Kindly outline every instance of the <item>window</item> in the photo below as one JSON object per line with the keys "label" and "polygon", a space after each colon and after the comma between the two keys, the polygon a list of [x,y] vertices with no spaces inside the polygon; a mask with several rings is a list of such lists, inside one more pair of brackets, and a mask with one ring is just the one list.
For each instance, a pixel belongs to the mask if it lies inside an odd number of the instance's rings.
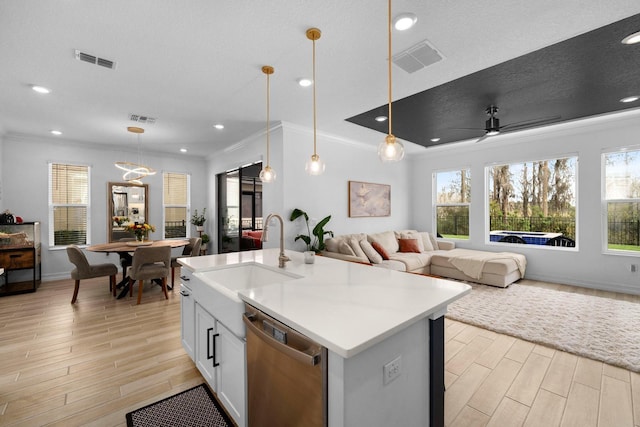
{"label": "window", "polygon": [[576,183],[577,157],[561,158],[500,165],[488,167],[489,209],[489,240],[495,242],[535,244],[534,245],[576,247]]}
{"label": "window", "polygon": [[49,246],[65,246],[73,244],[84,245],[89,243],[90,239],[88,235],[89,209],[89,187],[89,166],[84,166],[49,163]]}
{"label": "window", "polygon": [[164,217],[164,238],[187,238],[188,214],[190,210],[189,199],[190,176],[188,174],[174,173],[163,173],[163,195]]}
{"label": "window", "polygon": [[634,151],[622,151],[603,154],[605,182],[605,190],[603,208],[606,214],[607,220],[605,231],[607,245],[606,249],[614,251],[628,251],[628,253],[640,255],[640,150]]}
{"label": "window", "polygon": [[436,188],[434,192],[436,196],[435,207],[436,229],[438,234],[443,237],[450,238],[465,239],[469,239],[469,210],[471,189],[470,180],[470,173],[468,169],[462,169],[455,171],[438,172],[434,174],[434,180]]}

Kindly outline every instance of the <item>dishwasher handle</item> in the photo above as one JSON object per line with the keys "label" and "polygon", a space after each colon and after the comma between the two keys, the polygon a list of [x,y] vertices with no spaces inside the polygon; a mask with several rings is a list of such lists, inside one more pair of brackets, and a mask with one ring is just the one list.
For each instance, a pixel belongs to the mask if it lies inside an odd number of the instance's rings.
{"label": "dishwasher handle", "polygon": [[243,313],[243,320],[249,332],[251,332],[257,337],[272,347],[291,358],[301,363],[312,366],[319,364],[321,360],[321,353],[320,348],[314,348],[313,344],[310,343],[308,350],[311,350],[311,354],[295,348],[289,345],[282,343],[266,333],[253,322],[257,320],[257,316],[253,314]]}

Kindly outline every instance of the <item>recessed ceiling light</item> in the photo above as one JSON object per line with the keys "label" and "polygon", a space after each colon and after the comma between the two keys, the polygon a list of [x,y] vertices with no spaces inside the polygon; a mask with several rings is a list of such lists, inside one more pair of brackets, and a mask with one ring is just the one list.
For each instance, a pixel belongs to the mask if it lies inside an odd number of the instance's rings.
{"label": "recessed ceiling light", "polygon": [[224,129],[224,125],[222,124],[215,124],[214,127],[219,130],[220,130]]}
{"label": "recessed ceiling light", "polygon": [[47,88],[42,86],[34,85],[33,84],[32,89],[35,91],[39,93],[46,94],[50,93],[50,90]]}
{"label": "recessed ceiling light", "polygon": [[54,135],[62,135],[62,132],[58,130],[51,130],[50,133]]}
{"label": "recessed ceiling light", "polygon": [[186,148],[180,148],[180,152],[185,153],[188,151]]}
{"label": "recessed ceiling light", "polygon": [[393,24],[395,29],[399,31],[404,31],[412,27],[417,21],[417,16],[412,13],[404,13],[397,15],[394,19]]}
{"label": "recessed ceiling light", "polygon": [[383,122],[387,120],[387,116],[379,116],[375,117],[375,119],[377,122]]}
{"label": "recessed ceiling light", "polygon": [[622,40],[621,43],[626,44],[631,44],[640,43],[640,31],[634,33],[629,35]]}
{"label": "recessed ceiling light", "polygon": [[311,85],[313,80],[305,78],[301,78],[299,79],[298,80],[298,84],[303,87],[307,87]]}
{"label": "recessed ceiling light", "polygon": [[630,96],[619,100],[623,103],[628,103],[638,101],[636,100],[640,99],[640,96]]}
{"label": "recessed ceiling light", "polygon": [[436,138],[431,138],[430,141],[432,142],[436,142],[440,141],[440,138],[438,137],[434,137]]}

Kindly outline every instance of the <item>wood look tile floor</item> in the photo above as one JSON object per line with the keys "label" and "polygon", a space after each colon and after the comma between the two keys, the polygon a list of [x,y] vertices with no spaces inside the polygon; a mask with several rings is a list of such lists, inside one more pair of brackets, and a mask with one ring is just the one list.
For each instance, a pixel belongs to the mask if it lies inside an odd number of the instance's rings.
{"label": "wood look tile floor", "polygon": [[[135,305],[136,297],[117,300],[109,295],[107,278],[82,281],[77,303],[70,305],[74,282],[67,280],[43,283],[35,293],[0,298],[0,426],[126,426],[125,413],[205,382],[182,347],[180,340],[180,297],[177,289],[169,293],[169,300],[165,300],[159,287],[146,285],[141,306]],[[446,422],[448,426],[563,426],[640,427],[640,375],[604,364],[461,323],[446,320]],[[576,291],[603,296],[601,292],[576,288]],[[612,297],[627,299],[636,297],[606,293]],[[539,283],[530,283],[539,286],[559,286]]]}

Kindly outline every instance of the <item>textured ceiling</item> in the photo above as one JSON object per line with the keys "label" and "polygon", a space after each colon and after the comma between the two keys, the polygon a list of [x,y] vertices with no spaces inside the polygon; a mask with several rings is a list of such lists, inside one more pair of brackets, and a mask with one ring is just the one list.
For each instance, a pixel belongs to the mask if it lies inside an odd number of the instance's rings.
{"label": "textured ceiling", "polygon": [[[504,133],[637,107],[640,102],[621,103],[620,99],[634,95],[640,96],[640,44],[626,46],[620,42],[625,36],[640,30],[640,14],[544,48],[393,102],[393,133],[399,138],[425,146],[433,146],[485,135],[486,108],[490,105],[499,107],[498,116]],[[348,119],[352,122],[386,133],[389,124],[376,122],[374,117],[387,114],[388,105],[384,105]],[[441,138],[432,142],[430,138]]]}
{"label": "textured ceiling", "polygon": [[[383,135],[345,119],[385,104],[387,95],[386,0],[337,0],[227,1],[121,0],[99,1],[1,0],[0,9],[0,134],[70,141],[82,145],[101,144],[120,150],[131,144],[125,127],[132,125],[130,113],[157,118],[156,124],[145,126],[144,149],[177,154],[180,147],[188,148],[188,154],[207,157],[265,129],[265,77],[260,68],[267,63],[276,69],[271,81],[271,119],[310,128],[313,122],[311,89],[298,87],[296,79],[311,75],[311,44],[304,32],[313,25],[323,31],[317,46],[318,131],[377,146]],[[394,68],[394,97],[400,99],[444,84],[640,13],[639,0],[570,0],[566,1],[462,0],[393,0],[394,14],[410,11],[419,16],[415,28],[394,35],[394,53],[427,39],[445,59],[410,75]],[[546,115],[554,103],[545,98],[543,111],[531,101],[538,91],[521,89],[510,95],[503,88],[535,71],[516,67],[480,91],[481,98],[471,97],[471,89],[437,94],[438,114],[425,114],[416,120],[399,106],[395,119],[399,129],[430,121],[452,127],[483,127],[486,103],[497,102],[502,123]],[[76,49],[117,62],[114,71],[77,61],[73,55]],[[586,57],[580,74],[571,69],[573,75],[588,83],[596,70]],[[417,129],[405,138],[422,143],[428,131]],[[30,90],[34,83],[52,88],[46,97]],[[556,104],[570,87],[558,81]],[[408,152],[425,150],[421,145],[407,144]],[[469,138],[478,134],[461,132],[451,138]],[[221,131],[212,128],[218,121],[227,126]],[[61,137],[51,136],[50,129],[62,130]],[[576,105],[588,102],[589,98],[575,100]]]}

